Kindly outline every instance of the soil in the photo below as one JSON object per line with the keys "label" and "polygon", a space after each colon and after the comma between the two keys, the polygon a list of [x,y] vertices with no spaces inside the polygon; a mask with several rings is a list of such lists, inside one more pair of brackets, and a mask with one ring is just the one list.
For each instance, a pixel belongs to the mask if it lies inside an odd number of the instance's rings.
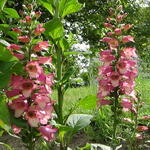
{"label": "soil", "polygon": [[[8,135],[6,134],[1,137],[0,138],[0,142],[1,142],[5,143],[9,145],[13,148],[15,149],[13,150],[27,150],[23,145],[22,141],[20,141],[22,140]],[[86,143],[93,143],[91,142],[90,142],[88,138],[84,133],[80,132],[74,136],[72,142],[73,140],[72,144],[69,145],[69,147],[73,148],[78,147],[82,147],[86,145]],[[149,139],[150,139],[148,135],[148,138],[144,140],[141,140],[137,141],[138,148],[139,147],[141,147],[138,145],[142,145],[140,146],[142,147],[137,149],[140,150],[150,150],[150,143]],[[122,143],[123,146],[122,147],[117,149],[118,150],[128,150],[127,146],[129,145],[126,143]],[[0,150],[7,150],[6,148],[1,145],[0,146]],[[99,149],[94,149],[97,150],[103,150],[105,149],[97,148]],[[55,150],[59,150],[59,148],[55,148]]]}

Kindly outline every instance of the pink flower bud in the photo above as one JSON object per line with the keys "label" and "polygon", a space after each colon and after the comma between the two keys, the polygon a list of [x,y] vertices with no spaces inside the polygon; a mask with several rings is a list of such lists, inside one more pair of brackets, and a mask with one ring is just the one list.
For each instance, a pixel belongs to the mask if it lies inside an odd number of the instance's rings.
{"label": "pink flower bud", "polygon": [[45,140],[49,141],[53,141],[54,139],[54,137],[57,131],[57,128],[52,128],[52,126],[50,125],[46,125],[48,126],[41,126],[39,129],[40,132]]}
{"label": "pink flower bud", "polygon": [[12,49],[13,50],[19,50],[23,47],[22,46],[14,44],[9,44],[11,45],[6,48],[10,50]]}
{"label": "pink flower bud", "polygon": [[15,125],[12,125],[12,129],[15,134],[19,134],[21,132],[21,128]]}
{"label": "pink flower bud", "polygon": [[138,125],[137,130],[141,132],[141,131],[145,131],[149,129],[147,126],[139,126]]}
{"label": "pink flower bud", "polygon": [[21,29],[17,28],[12,28],[12,31],[17,32],[15,33],[21,34],[22,30],[21,32]]}
{"label": "pink flower bud", "polygon": [[13,52],[12,54],[20,60],[24,59],[25,58],[24,54],[18,53]]}
{"label": "pink flower bud", "polygon": [[39,51],[44,50],[48,50],[46,49],[50,46],[48,42],[49,41],[45,41],[41,42],[38,42],[38,44],[34,46],[33,45],[33,50],[38,52]]}
{"label": "pink flower bud", "polygon": [[104,23],[104,26],[110,29],[114,28],[113,27],[113,25],[108,23]]}
{"label": "pink flower bud", "polygon": [[21,42],[26,43],[30,42],[30,38],[27,36],[19,36],[18,38]]}
{"label": "pink flower bud", "polygon": [[26,16],[25,19],[26,17],[26,23],[30,24],[32,19],[31,18],[30,16]]}
{"label": "pink flower bud", "polygon": [[127,24],[123,26],[123,28],[126,32],[127,31],[134,25],[128,24]]}
{"label": "pink flower bud", "polygon": [[128,36],[124,36],[122,39],[122,42],[125,43],[131,42],[135,42],[134,39],[134,37],[129,35]]}
{"label": "pink flower bud", "polygon": [[35,12],[36,19],[37,18],[39,18],[40,17],[42,13],[39,11],[37,12]]}
{"label": "pink flower bud", "polygon": [[33,32],[36,36],[39,35],[45,31],[45,28],[43,28],[43,24],[39,24],[35,30]]}
{"label": "pink flower bud", "polygon": [[120,28],[116,28],[114,31],[116,35],[121,35],[122,33],[122,32]]}

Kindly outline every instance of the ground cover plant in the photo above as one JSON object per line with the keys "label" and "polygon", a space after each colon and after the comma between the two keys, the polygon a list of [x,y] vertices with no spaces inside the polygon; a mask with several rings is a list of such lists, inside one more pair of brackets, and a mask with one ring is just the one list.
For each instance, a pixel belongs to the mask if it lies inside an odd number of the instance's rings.
{"label": "ground cover plant", "polygon": [[[0,145],[0,149],[7,149],[11,150],[15,149],[44,150],[93,150],[97,149],[118,150],[125,150],[150,149],[149,138],[149,121],[150,117],[149,112],[149,86],[148,67],[141,65],[141,60],[146,64],[148,61],[146,56],[136,50],[136,46],[141,47],[135,37],[138,36],[136,28],[139,20],[133,19],[132,12],[141,15],[141,11],[147,13],[144,8],[131,1],[120,0],[102,1],[100,3],[96,0],[92,2],[73,0],[31,0],[23,1],[1,0],[0,3],[0,108]],[[91,19],[85,16],[91,34],[88,33],[83,15],[87,13],[92,15]],[[99,12],[97,8],[101,8],[103,4],[103,8],[101,15],[93,12]],[[87,43],[89,48],[84,51],[80,50]],[[94,34],[95,41],[90,37],[94,26]],[[11,138],[15,145],[4,139]],[[98,21],[100,25],[97,29]],[[84,32],[83,37],[80,35]],[[77,19],[81,18],[81,22]],[[21,147],[17,146],[21,143]]]}

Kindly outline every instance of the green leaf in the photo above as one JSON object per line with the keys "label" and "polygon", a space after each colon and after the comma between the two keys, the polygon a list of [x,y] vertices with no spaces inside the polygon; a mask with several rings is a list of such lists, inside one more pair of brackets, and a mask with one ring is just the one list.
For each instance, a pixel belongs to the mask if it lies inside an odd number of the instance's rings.
{"label": "green leaf", "polygon": [[0,24],[0,31],[5,31],[10,30],[10,26],[7,24]]}
{"label": "green leaf", "polygon": [[96,103],[97,99],[95,95],[91,95],[87,96],[79,101],[79,107],[81,107],[83,109],[87,110],[91,110],[96,108]]}
{"label": "green leaf", "polygon": [[12,61],[8,62],[0,61],[0,84],[1,82],[0,87],[0,89],[7,87],[10,80],[10,77],[12,73],[14,73],[21,74],[23,71],[23,65],[19,63],[21,62],[16,61]]}
{"label": "green leaf", "polygon": [[3,10],[4,7],[7,1],[8,0],[0,0],[0,10]]}
{"label": "green leaf", "polygon": [[82,114],[73,114],[69,116],[67,120],[67,124],[71,127],[74,128],[75,131],[78,131],[82,129],[90,124],[91,120],[93,117],[92,115]]}
{"label": "green leaf", "polygon": [[82,4],[79,3],[78,0],[61,0],[59,4],[59,14],[61,18],[63,18],[67,15],[77,12],[82,8]]}
{"label": "green leaf", "polygon": [[12,148],[9,146],[9,145],[2,142],[0,142],[0,145],[2,145],[6,148],[8,149],[6,150],[16,150]]}
{"label": "green leaf", "polygon": [[1,93],[0,96],[0,127],[7,131],[8,133],[10,129],[11,124],[10,126],[10,117],[9,110],[7,104],[6,99]]}
{"label": "green leaf", "polygon": [[54,18],[54,19],[46,23],[44,27],[46,28],[45,34],[46,36],[50,36],[54,39],[57,39],[62,37],[64,33],[64,29],[62,24],[60,20],[56,18]]}
{"label": "green leaf", "polygon": [[2,39],[0,39],[0,43],[4,46],[9,46],[10,44],[6,41]]}
{"label": "green leaf", "polygon": [[69,136],[70,135],[71,136],[73,132],[73,129],[70,127],[63,125],[62,125],[58,127],[59,129],[59,138],[61,139],[65,139],[63,138],[67,136],[65,135]]}
{"label": "green leaf", "polygon": [[62,38],[59,42],[60,46],[64,52],[65,51],[68,50],[70,47],[68,41],[64,38]]}
{"label": "green leaf", "polygon": [[41,6],[42,4],[44,8],[45,7],[53,16],[54,12],[53,14],[54,10],[54,9],[52,5],[53,4],[52,1],[40,0]]}
{"label": "green leaf", "polygon": [[20,118],[15,118],[15,117],[11,115],[11,123],[14,124],[19,127],[26,128],[28,127],[28,125],[26,121]]}
{"label": "green leaf", "polygon": [[[12,61],[16,61],[19,60],[8,51],[10,50],[7,50],[4,46],[0,45],[0,61],[7,61],[7,62]],[[1,44],[1,43],[0,42],[0,44]]]}
{"label": "green leaf", "polygon": [[9,18],[20,18],[20,17],[16,10],[12,8],[5,8],[4,7],[3,12],[6,13],[8,19]]}

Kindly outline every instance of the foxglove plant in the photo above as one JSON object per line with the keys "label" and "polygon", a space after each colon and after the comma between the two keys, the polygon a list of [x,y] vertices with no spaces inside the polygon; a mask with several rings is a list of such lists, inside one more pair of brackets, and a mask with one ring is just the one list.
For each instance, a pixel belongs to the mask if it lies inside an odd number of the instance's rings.
{"label": "foxglove plant", "polygon": [[53,107],[54,101],[49,97],[52,93],[52,89],[53,81],[54,76],[53,73],[47,74],[44,71],[44,64],[50,64],[53,58],[49,57],[42,57],[41,52],[45,54],[50,46],[49,41],[42,41],[40,36],[45,30],[43,24],[39,24],[37,20],[40,16],[42,12],[34,12],[32,5],[24,6],[26,11],[24,11],[24,16],[22,13],[22,17],[23,17],[17,27],[12,29],[13,32],[17,33],[18,39],[17,44],[11,44],[7,48],[12,54],[18,58],[24,67],[23,75],[12,74],[9,88],[5,91],[9,101],[8,105],[14,116],[14,117],[26,122],[27,122],[26,128],[24,128],[15,124],[12,124],[12,130],[17,134],[21,136],[23,141],[25,142],[28,149],[33,150],[35,145],[36,140],[38,139],[41,134],[46,141],[53,141],[57,129],[52,127],[49,122],[52,118]]}
{"label": "foxglove plant", "polygon": [[130,24],[123,24],[123,19],[128,15],[122,11],[122,6],[119,6],[116,10],[110,9],[109,12],[110,16],[106,19],[107,21],[104,25],[107,31],[106,36],[101,40],[100,41],[105,43],[107,47],[107,49],[100,52],[100,60],[103,64],[103,65],[99,67],[99,74],[100,76],[98,80],[99,82],[99,87],[97,96],[99,100],[98,102],[99,108],[103,105],[111,105],[111,109],[113,113],[113,126],[112,145],[113,149],[115,149],[118,143],[117,136],[117,130],[118,126],[121,121],[121,114],[122,110],[126,112],[126,111],[130,111],[132,113],[136,115],[137,113],[136,106],[137,100],[134,88],[135,86],[135,79],[137,75],[138,71],[137,70],[137,60],[136,49],[133,45],[134,41],[134,37],[128,34],[130,29],[133,26]]}

